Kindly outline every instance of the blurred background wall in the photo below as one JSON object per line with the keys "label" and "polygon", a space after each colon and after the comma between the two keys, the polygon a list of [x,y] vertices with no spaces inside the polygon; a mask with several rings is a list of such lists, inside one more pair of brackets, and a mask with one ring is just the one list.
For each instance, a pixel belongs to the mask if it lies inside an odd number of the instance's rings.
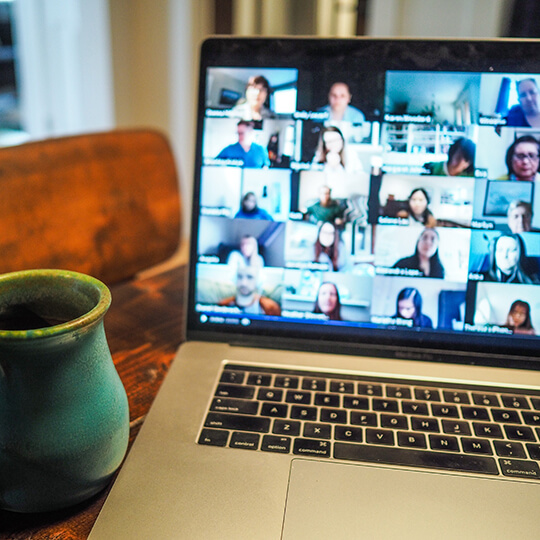
{"label": "blurred background wall", "polygon": [[24,140],[122,127],[150,126],[168,133],[177,158],[185,207],[185,231],[189,230],[189,205],[193,168],[198,50],[205,37],[215,33],[243,35],[389,36],[489,38],[503,36],[540,36],[540,2],[534,0],[112,0],[0,0],[0,77],[6,73],[0,84],[0,144],[15,144]]}

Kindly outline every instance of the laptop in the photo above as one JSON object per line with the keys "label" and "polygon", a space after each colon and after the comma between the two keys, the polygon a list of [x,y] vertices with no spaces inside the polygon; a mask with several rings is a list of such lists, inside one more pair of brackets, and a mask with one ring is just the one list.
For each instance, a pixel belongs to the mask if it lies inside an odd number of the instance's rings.
{"label": "laptop", "polygon": [[202,44],[186,343],[182,345],[89,538],[286,538],[538,538],[540,481],[540,197],[538,193],[540,42],[533,40],[459,41],[447,40],[212,38]]}

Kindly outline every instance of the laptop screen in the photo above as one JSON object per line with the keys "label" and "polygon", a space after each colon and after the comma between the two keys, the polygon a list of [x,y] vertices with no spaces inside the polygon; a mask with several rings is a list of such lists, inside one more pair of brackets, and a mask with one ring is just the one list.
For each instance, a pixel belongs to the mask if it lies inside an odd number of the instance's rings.
{"label": "laptop screen", "polygon": [[368,348],[381,352],[452,355],[532,362],[538,348],[540,328],[540,197],[536,191],[540,158],[540,44],[536,41],[461,42],[445,41],[281,39],[222,39],[207,40],[202,49],[188,323],[190,334],[228,340],[248,337],[261,344],[290,346],[290,340],[319,349],[322,343],[354,349]]}

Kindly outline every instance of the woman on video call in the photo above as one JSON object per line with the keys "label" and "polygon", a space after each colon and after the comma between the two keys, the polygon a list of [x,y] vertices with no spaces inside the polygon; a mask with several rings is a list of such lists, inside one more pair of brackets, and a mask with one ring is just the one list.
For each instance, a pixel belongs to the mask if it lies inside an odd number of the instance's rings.
{"label": "woman on video call", "polygon": [[328,320],[342,320],[341,315],[341,306],[338,289],[334,283],[328,282],[323,282],[319,287],[313,313],[321,313],[327,316]]}
{"label": "woman on video call", "polygon": [[503,234],[495,239],[491,247],[489,255],[489,266],[487,271],[481,273],[484,281],[490,281],[510,283],[539,283],[538,276],[533,267],[532,262],[528,260],[523,240],[519,234]]}
{"label": "woman on video call", "polygon": [[408,287],[401,290],[397,296],[396,305],[396,312],[393,318],[400,319],[412,320],[413,327],[433,328],[432,320],[426,315],[422,313],[422,297],[417,289]]}
{"label": "woman on video call", "polygon": [[416,246],[415,253],[411,256],[400,259],[394,264],[393,268],[400,268],[420,271],[424,277],[439,278],[444,278],[445,271],[438,254],[439,236],[436,230],[432,228],[425,228],[420,235],[417,241]]}

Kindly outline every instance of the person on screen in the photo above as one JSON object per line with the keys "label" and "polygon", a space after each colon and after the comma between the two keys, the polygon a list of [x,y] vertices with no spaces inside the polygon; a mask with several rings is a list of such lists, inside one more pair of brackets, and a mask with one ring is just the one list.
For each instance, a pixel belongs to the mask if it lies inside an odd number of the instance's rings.
{"label": "person on screen", "polygon": [[312,223],[329,222],[337,226],[341,226],[344,222],[344,215],[345,209],[341,203],[341,202],[331,197],[331,190],[328,186],[324,185],[319,188],[319,201],[308,207],[304,215],[304,219],[311,221]]}
{"label": "person on screen", "polygon": [[532,221],[533,213],[531,204],[527,202],[519,200],[515,200],[510,203],[507,213],[508,221],[508,226],[511,232],[515,234],[526,232],[530,232],[532,229]]}
{"label": "person on screen", "polygon": [[254,123],[242,120],[237,123],[238,142],[227,146],[217,155],[217,159],[224,159],[239,160],[243,162],[243,167],[250,168],[261,168],[269,166],[270,163],[267,151],[264,147],[254,142]]}
{"label": "person on screen", "polygon": [[400,210],[397,215],[397,217],[408,218],[411,224],[419,224],[428,227],[436,227],[437,221],[429,209],[430,200],[427,191],[423,188],[415,188],[408,197],[407,206],[407,210]]}
{"label": "person on screen", "polygon": [[339,271],[344,265],[343,257],[344,251],[340,239],[339,230],[331,223],[325,222],[319,227],[314,247],[314,262],[327,264],[330,270]]}
{"label": "person on screen", "polygon": [[341,306],[338,289],[334,283],[328,282],[323,282],[319,287],[314,308],[313,313],[322,313],[330,320],[334,320],[341,321]]}
{"label": "person on screen", "polygon": [[412,320],[413,327],[433,328],[432,320],[426,315],[422,313],[422,297],[417,289],[409,287],[401,290],[397,296],[396,305],[396,312],[393,318],[400,319]]}
{"label": "person on screen", "polygon": [[246,219],[255,219],[262,220],[273,221],[273,219],[267,211],[263,209],[258,206],[257,199],[256,195],[252,192],[247,192],[243,197],[241,202],[241,206],[237,213],[236,212],[235,218]]}
{"label": "person on screen", "polygon": [[496,238],[492,245],[489,255],[489,263],[488,270],[481,273],[484,281],[488,281],[510,283],[522,283],[526,284],[539,283],[538,277],[535,271],[532,263],[527,257],[524,242],[519,234],[503,234]]}
{"label": "person on screen", "polygon": [[259,121],[266,118],[271,118],[275,116],[270,109],[265,106],[267,99],[270,94],[270,85],[267,79],[261,75],[249,77],[245,91],[245,97],[239,100],[232,110],[233,116],[238,116],[244,120],[253,121]]}
{"label": "person on screen", "polygon": [[540,143],[536,138],[530,135],[525,135],[516,139],[510,146],[507,151],[505,160],[508,172],[508,174],[501,178],[505,180],[522,181],[534,181],[539,178],[540,152]]}
{"label": "person on screen", "polygon": [[261,295],[259,291],[259,268],[252,266],[241,266],[237,268],[236,283],[236,292],[234,296],[225,298],[217,303],[221,306],[236,307],[240,308],[243,312],[253,314],[262,314],[278,316],[281,314],[281,309],[278,303],[270,298]]}
{"label": "person on screen", "polygon": [[459,137],[449,148],[447,161],[439,162],[432,162],[424,164],[424,168],[428,169],[431,175],[446,176],[474,176],[474,166],[476,146],[472,140],[463,137]]}
{"label": "person on screen", "polygon": [[399,268],[420,271],[422,276],[433,278],[444,278],[445,270],[440,260],[438,250],[439,240],[439,236],[436,230],[432,228],[425,228],[420,235],[417,241],[416,246],[415,253],[411,256],[400,259],[394,264],[393,268]]}
{"label": "person on screen", "polygon": [[520,300],[517,300],[512,303],[505,323],[503,327],[511,329],[516,334],[535,335],[535,331],[531,321],[531,310],[528,302]]}
{"label": "person on screen", "polygon": [[318,109],[320,111],[329,113],[329,120],[337,122],[350,122],[356,124],[362,124],[366,120],[364,115],[359,109],[349,104],[351,103],[352,95],[348,84],[344,82],[334,82],[330,88],[328,96],[328,104]]}
{"label": "person on screen", "polygon": [[534,78],[527,78],[516,82],[519,104],[513,106],[508,113],[506,119],[506,126],[519,127],[540,127],[540,118],[539,91],[537,83]]}
{"label": "person on screen", "polygon": [[259,248],[257,240],[253,235],[244,235],[240,241],[239,250],[232,250],[227,259],[227,264],[237,268],[240,266],[254,266],[260,268],[265,266],[264,258],[259,253]]}
{"label": "person on screen", "polygon": [[326,172],[357,172],[362,170],[362,164],[354,154],[347,155],[345,148],[345,139],[341,130],[335,126],[329,126],[322,128],[320,133],[317,148],[313,159],[313,163],[323,164]]}

